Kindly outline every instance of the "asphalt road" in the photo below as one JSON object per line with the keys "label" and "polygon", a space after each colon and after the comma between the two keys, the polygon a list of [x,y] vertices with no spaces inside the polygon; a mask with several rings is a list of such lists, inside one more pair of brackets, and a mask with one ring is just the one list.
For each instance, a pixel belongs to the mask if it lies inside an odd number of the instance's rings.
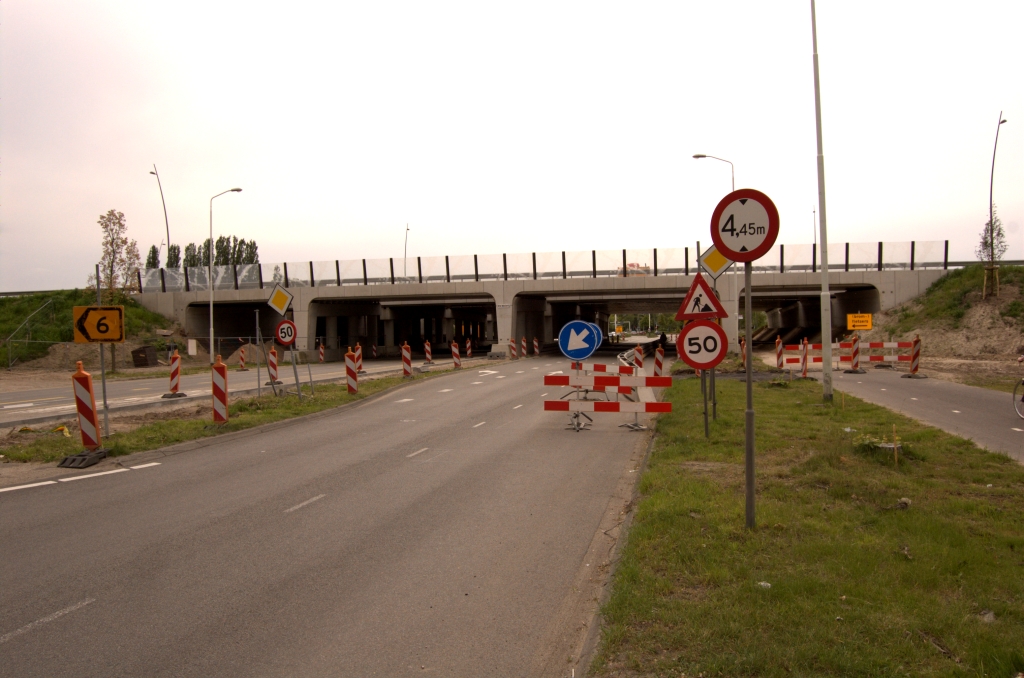
{"label": "asphalt road", "polygon": [[835,388],[876,404],[881,405],[948,432],[970,439],[988,450],[1005,453],[1024,463],[1024,421],[1017,416],[1013,408],[1011,394],[934,379],[901,379],[902,372],[868,367],[863,375],[833,372]]}
{"label": "asphalt road", "polygon": [[[75,406],[69,371],[66,387],[56,387],[0,393],[0,425],[40,416],[60,416],[73,413]],[[107,381],[107,403],[110,408],[161,402],[163,394],[169,390],[168,377],[145,379],[111,379]],[[181,376],[179,390],[191,396],[211,396],[211,377],[209,373]],[[239,372],[233,366],[229,371],[229,388],[233,391],[257,388],[257,373],[254,365],[246,372]],[[343,379],[345,375],[344,363],[309,364],[314,381]],[[364,369],[370,374],[401,370],[401,361],[393,359],[364,360]],[[279,379],[294,389],[294,374],[290,363],[282,363],[279,367]],[[96,403],[102,408],[102,392],[99,372],[93,374]],[[309,376],[306,365],[298,365],[299,380],[306,384]],[[261,383],[266,384],[270,378],[263,364],[260,370]],[[450,367],[452,363],[450,357],[446,360],[434,360],[437,367]],[[421,366],[423,361],[414,361],[413,366]]]}
{"label": "asphalt road", "polygon": [[592,432],[565,431],[566,415],[542,411],[542,400],[565,392],[542,384],[543,373],[564,368],[560,359],[538,358],[421,381],[369,401],[322,416],[219,439],[207,447],[166,456],[158,452],[121,458],[128,471],[111,463],[67,475],[78,480],[0,492],[0,674],[7,676],[472,676],[570,675],[571,636],[587,624],[574,597],[597,597],[584,587],[609,551],[594,546],[619,511],[613,497],[632,484],[647,436],[617,427],[631,415],[600,414]]}

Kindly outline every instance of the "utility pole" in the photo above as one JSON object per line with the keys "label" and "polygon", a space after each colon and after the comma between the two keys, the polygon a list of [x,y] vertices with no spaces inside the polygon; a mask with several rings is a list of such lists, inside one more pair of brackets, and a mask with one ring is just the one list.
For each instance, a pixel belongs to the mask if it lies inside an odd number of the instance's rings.
{"label": "utility pole", "polygon": [[826,402],[831,402],[833,398],[832,371],[832,334],[831,297],[829,288],[827,242],[825,187],[820,94],[818,54],[817,47],[815,1],[811,0],[814,87],[815,99],[817,158],[818,204],[822,214],[819,218],[822,281],[821,286],[821,330],[822,334],[823,398]]}

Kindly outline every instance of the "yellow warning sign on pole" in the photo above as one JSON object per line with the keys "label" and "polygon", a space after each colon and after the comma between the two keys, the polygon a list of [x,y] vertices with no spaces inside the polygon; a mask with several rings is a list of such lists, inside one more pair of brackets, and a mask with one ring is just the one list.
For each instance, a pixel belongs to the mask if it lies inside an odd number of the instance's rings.
{"label": "yellow warning sign on pole", "polygon": [[873,329],[873,316],[870,314],[847,314],[847,330],[868,331]]}
{"label": "yellow warning sign on pole", "polygon": [[123,343],[125,339],[124,334],[124,306],[74,306],[73,311],[73,319],[74,341],[78,343]]}
{"label": "yellow warning sign on pole", "polygon": [[280,315],[284,315],[288,309],[294,296],[279,284],[277,284],[272,292],[268,301],[268,305]]}

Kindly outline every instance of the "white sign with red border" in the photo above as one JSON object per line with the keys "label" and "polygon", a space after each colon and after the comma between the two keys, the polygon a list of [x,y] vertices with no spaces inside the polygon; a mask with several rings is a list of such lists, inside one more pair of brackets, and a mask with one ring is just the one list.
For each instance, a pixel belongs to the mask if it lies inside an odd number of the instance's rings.
{"label": "white sign with red border", "polygon": [[728,259],[739,262],[752,262],[764,256],[775,243],[779,232],[779,217],[777,209],[769,197],[755,189],[740,189],[729,194],[722,199],[714,210],[711,222],[711,235],[716,248]]}
{"label": "white sign with red border", "polygon": [[700,272],[698,272],[685,298],[674,319],[684,321],[728,318],[728,314],[717,297]]}
{"label": "white sign with red border", "polygon": [[710,369],[718,365],[724,358],[728,349],[728,341],[725,331],[718,324],[708,320],[700,320],[688,324],[682,329],[677,339],[677,353],[687,364],[695,369],[702,370]]}
{"label": "white sign with red border", "polygon": [[279,322],[275,330],[275,337],[278,343],[284,346],[290,346],[295,342],[297,333],[295,324],[291,321],[286,319]]}

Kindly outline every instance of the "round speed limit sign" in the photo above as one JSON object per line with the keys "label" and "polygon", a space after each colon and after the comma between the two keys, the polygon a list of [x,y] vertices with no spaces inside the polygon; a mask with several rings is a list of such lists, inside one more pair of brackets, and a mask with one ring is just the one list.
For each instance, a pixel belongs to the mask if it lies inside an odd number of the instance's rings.
{"label": "round speed limit sign", "polygon": [[282,345],[289,346],[295,342],[297,332],[295,324],[291,321],[286,319],[281,321],[276,327],[275,334],[277,342]]}
{"label": "round speed limit sign", "polygon": [[764,256],[774,245],[779,233],[779,216],[777,208],[768,196],[754,189],[740,189],[729,194],[720,201],[713,213],[711,224],[711,235],[716,248],[728,259],[739,262],[752,262]]}
{"label": "round speed limit sign", "polygon": [[720,363],[725,357],[728,347],[728,341],[724,330],[717,324],[709,320],[700,320],[688,324],[681,330],[676,343],[677,353],[687,364],[695,369],[702,370],[711,369]]}

